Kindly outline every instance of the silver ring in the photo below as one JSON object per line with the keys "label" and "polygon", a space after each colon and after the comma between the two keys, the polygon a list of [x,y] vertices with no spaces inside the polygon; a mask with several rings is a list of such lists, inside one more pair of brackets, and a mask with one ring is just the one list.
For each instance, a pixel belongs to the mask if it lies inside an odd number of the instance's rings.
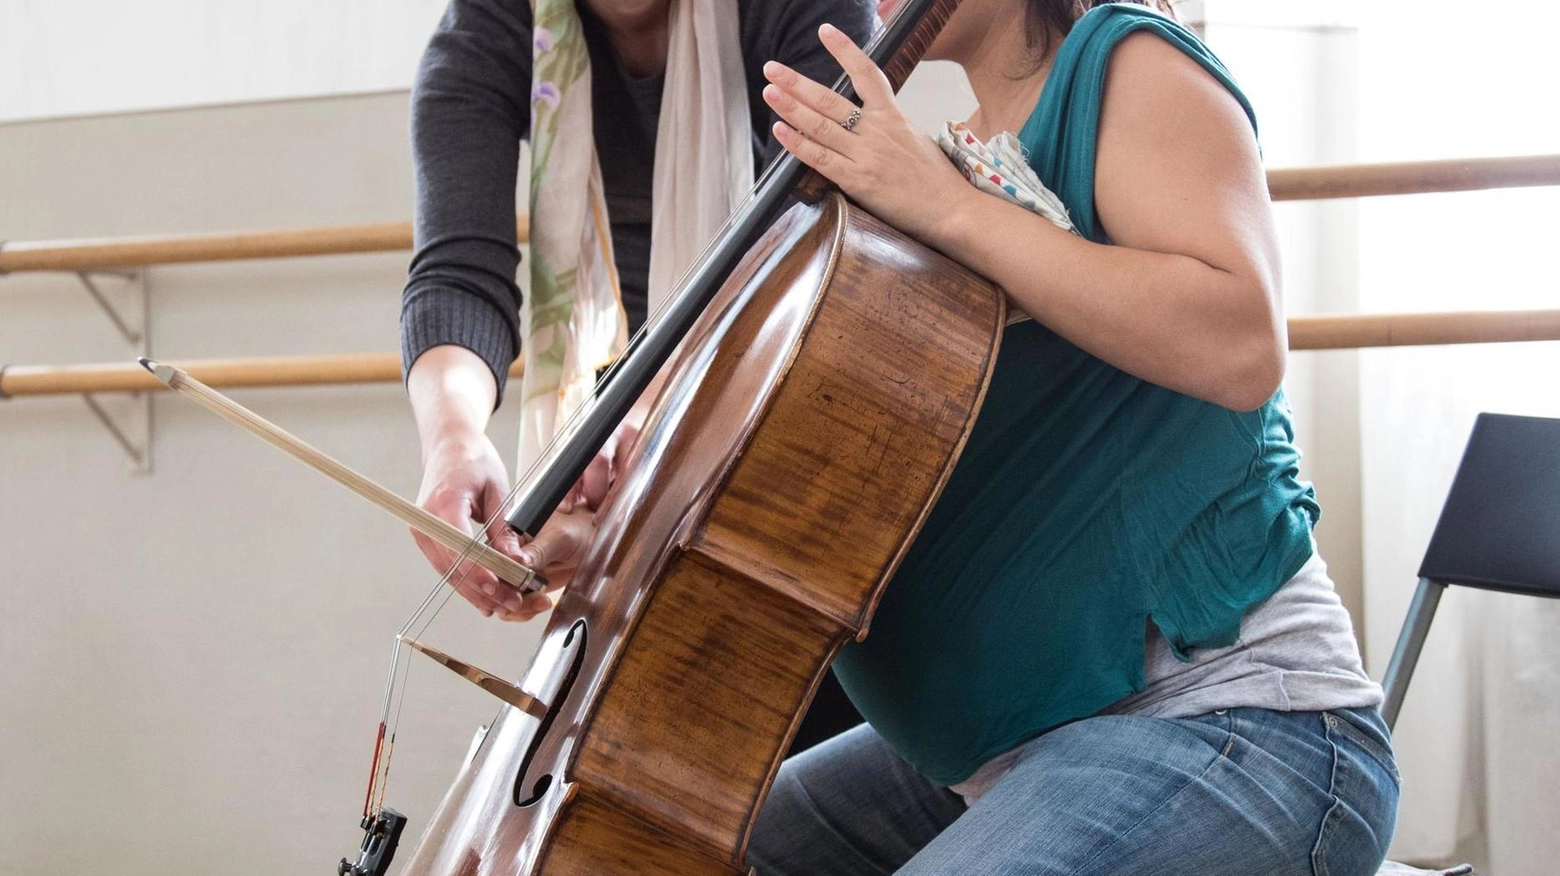
{"label": "silver ring", "polygon": [[858,107],[853,109],[845,121],[841,124],[845,131],[852,131],[862,116],[862,110]]}

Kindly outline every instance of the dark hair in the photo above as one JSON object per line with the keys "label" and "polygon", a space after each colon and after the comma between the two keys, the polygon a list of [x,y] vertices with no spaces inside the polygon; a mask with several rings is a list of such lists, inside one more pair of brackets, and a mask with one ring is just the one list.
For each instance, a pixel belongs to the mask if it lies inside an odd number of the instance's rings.
{"label": "dark hair", "polygon": [[[1051,52],[1051,33],[1058,33],[1065,37],[1079,18],[1095,7],[1103,5],[1113,0],[1029,0],[1026,12],[1026,31],[1029,45],[1037,50],[1036,61],[1042,61]],[[1115,2],[1128,2],[1154,9],[1174,19],[1176,15],[1171,0],[1115,0]]]}

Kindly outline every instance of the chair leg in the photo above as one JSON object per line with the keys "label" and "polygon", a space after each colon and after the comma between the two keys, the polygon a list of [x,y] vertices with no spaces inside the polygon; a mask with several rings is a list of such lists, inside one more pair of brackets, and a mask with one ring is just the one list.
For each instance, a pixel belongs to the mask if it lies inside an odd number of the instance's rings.
{"label": "chair leg", "polygon": [[1381,711],[1384,719],[1390,730],[1394,726],[1410,681],[1442,594],[1447,586],[1443,584],[1421,577],[1383,681],[1385,696]]}

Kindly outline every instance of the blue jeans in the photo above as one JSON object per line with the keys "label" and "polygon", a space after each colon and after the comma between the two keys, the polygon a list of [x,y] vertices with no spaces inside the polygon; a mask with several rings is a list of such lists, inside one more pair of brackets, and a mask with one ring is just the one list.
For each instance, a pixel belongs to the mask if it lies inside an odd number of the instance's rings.
{"label": "blue jeans", "polygon": [[959,796],[922,778],[867,726],[855,728],[785,762],[756,825],[746,861],[762,876],[1047,876],[1051,874],[1132,874],[1136,876],[1369,876],[1380,866],[1394,829],[1399,783],[1387,731],[1376,709],[1286,713],[1261,709],[1232,709],[1188,719],[1104,715],[1065,725],[1030,742],[1011,771],[969,808]]}

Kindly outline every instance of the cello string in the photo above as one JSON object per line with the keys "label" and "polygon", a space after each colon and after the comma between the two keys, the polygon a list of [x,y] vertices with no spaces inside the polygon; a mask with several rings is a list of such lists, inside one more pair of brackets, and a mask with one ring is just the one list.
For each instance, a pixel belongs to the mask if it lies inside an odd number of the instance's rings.
{"label": "cello string", "polygon": [[[372,801],[372,810],[371,817],[377,818],[382,811],[388,780],[385,755],[383,751],[385,738],[393,738],[394,731],[389,729],[389,720],[388,715],[380,721],[380,738],[376,744],[374,768],[368,795]],[[399,642],[392,656],[392,678],[387,689],[387,698],[391,695],[389,691],[395,688],[393,677],[399,661]],[[389,712],[387,701],[385,712]]]}
{"label": "cello string", "polygon": [[[381,724],[386,728],[387,746],[382,757],[376,764],[374,787],[378,792],[374,807],[376,814],[381,810],[388,785],[390,753],[393,749],[399,718],[399,712],[392,713],[392,704],[399,694],[404,702],[406,683],[405,677],[409,676],[410,660],[403,661],[402,641],[397,636],[392,649],[390,676],[387,683]],[[397,684],[397,675],[403,676],[401,683]]]}
{"label": "cello string", "polygon": [[[401,661],[403,637],[416,620],[416,616],[395,638],[382,706],[379,734],[382,742],[388,730],[388,746],[384,752],[382,778],[380,772],[379,743],[376,742],[374,770],[371,775],[368,796],[373,798],[376,785],[380,793],[373,809],[376,813],[381,810],[389,779],[390,756],[393,752],[401,714],[406,700],[412,662],[408,655],[403,670]],[[431,604],[442,590],[445,595],[417,632],[419,638],[433,622],[456,591],[455,585],[446,585],[447,573],[424,600],[423,607]],[[401,683],[397,684],[397,675],[401,675]]]}
{"label": "cello string", "polygon": [[[365,799],[365,818],[369,815],[369,811],[376,787],[383,788],[378,779],[380,771],[382,748],[388,724],[391,698],[395,689],[395,677],[401,643],[399,637],[393,642],[390,671],[387,676],[385,689],[368,786]],[[379,802],[372,802],[372,813],[376,815],[380,806]]]}
{"label": "cello string", "polygon": [[[410,676],[412,669],[412,662],[408,653],[407,656],[394,716],[390,723],[390,728],[385,752],[383,777],[379,784],[379,799],[376,805],[376,810],[382,811],[384,798],[388,788],[392,758],[395,747],[400,718],[410,684]],[[398,638],[396,649],[401,651],[401,643]]]}
{"label": "cello string", "polygon": [[[397,685],[397,678],[401,665],[402,640],[407,628],[403,628],[392,643],[391,658],[382,699],[381,712],[365,804],[367,808],[372,800],[372,811],[376,816],[382,807],[388,783],[389,756],[382,748],[388,731],[392,749],[408,682]],[[453,585],[447,587],[445,583],[451,576],[447,572],[435,586],[434,590],[425,598],[419,609],[418,615],[434,600],[440,590],[447,590],[445,602],[455,589]],[[425,630],[443,607],[442,603],[424,625]],[[392,703],[399,703],[392,718]],[[406,675],[409,679],[410,663],[408,659]],[[375,794],[376,787],[379,793],[376,801]]]}

